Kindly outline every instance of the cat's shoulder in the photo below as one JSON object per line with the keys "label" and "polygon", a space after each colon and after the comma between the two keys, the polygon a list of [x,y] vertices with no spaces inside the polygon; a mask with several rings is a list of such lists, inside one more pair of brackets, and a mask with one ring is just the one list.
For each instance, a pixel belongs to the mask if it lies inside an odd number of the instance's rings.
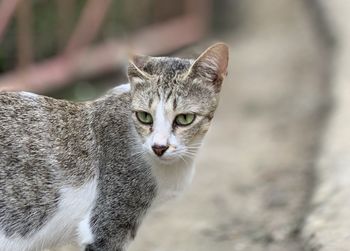
{"label": "cat's shoulder", "polygon": [[[116,109],[120,111],[125,109],[128,110],[130,102],[131,102],[131,97],[130,93],[131,89],[130,84],[126,83],[128,84],[122,84],[115,87],[109,90],[104,96],[100,97],[97,101],[102,101],[105,107],[105,109],[112,109],[112,110]],[[112,106],[110,105],[113,104]]]}

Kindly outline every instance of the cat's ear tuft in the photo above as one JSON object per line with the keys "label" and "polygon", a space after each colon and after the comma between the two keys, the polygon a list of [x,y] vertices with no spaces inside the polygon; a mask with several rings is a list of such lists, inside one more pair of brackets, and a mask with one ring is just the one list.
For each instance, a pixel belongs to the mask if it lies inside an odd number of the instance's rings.
{"label": "cat's ear tuft", "polygon": [[149,58],[148,56],[140,55],[131,55],[130,57],[129,55],[128,73],[128,77],[131,85],[135,85],[136,84],[141,83],[150,78],[149,74],[148,74],[143,70]]}
{"label": "cat's ear tuft", "polygon": [[220,91],[222,83],[227,74],[228,61],[229,55],[229,49],[227,45],[223,43],[216,43],[203,52],[195,61],[192,66],[190,70],[190,75],[196,77],[200,77],[204,78],[211,83],[214,87],[216,92]]}

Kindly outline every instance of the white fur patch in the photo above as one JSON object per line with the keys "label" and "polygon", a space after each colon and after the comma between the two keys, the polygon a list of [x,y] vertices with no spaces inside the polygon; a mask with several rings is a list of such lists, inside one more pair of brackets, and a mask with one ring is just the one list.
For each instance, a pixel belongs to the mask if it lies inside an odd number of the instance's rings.
{"label": "white fur patch", "polygon": [[21,96],[33,99],[37,99],[39,95],[29,92],[22,91],[21,93],[20,91],[20,94]]}
{"label": "white fur patch", "polygon": [[[61,195],[58,209],[55,215],[37,232],[26,238],[18,237],[7,238],[0,230],[0,250],[13,251],[27,251],[42,250],[46,248],[54,247],[67,244],[72,243],[77,241],[77,232],[80,222],[86,219],[93,207],[96,197],[97,180],[95,179],[79,188],[66,187],[61,190]],[[88,235],[84,236],[84,233],[78,233],[85,239],[92,238]]]}
{"label": "white fur patch", "polygon": [[130,92],[131,88],[129,83],[125,84],[123,84],[116,87],[112,89],[113,93],[117,94],[121,94],[125,93]]}
{"label": "white fur patch", "polygon": [[156,178],[158,185],[158,193],[152,206],[153,207],[157,207],[172,199],[179,197],[187,187],[191,184],[195,171],[195,167],[193,163],[175,163],[172,165],[163,165],[159,163],[155,163],[152,167],[153,174]]}
{"label": "white fur patch", "polygon": [[152,135],[153,137],[151,144],[152,145],[167,145],[170,137],[171,131],[171,122],[166,117],[165,105],[162,99],[161,99],[158,104],[156,110],[156,112],[154,120],[153,130],[154,130]]}
{"label": "white fur patch", "polygon": [[80,223],[78,229],[79,244],[85,245],[93,243],[94,237],[93,239],[93,234],[92,234],[90,225],[91,209]]}

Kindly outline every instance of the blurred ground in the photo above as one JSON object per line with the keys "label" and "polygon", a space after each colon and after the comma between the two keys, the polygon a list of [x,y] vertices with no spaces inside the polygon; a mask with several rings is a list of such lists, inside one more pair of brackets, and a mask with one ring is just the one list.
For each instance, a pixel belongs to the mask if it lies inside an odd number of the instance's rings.
{"label": "blurred ground", "polygon": [[[308,208],[314,180],[313,169],[325,118],[325,112],[329,99],[326,81],[327,54],[309,11],[302,0],[264,0],[256,1],[248,0],[241,5],[242,11],[250,9],[238,33],[231,35],[222,34],[220,38],[231,46],[231,53],[229,74],[222,92],[222,99],[212,127],[197,161],[197,172],[193,185],[182,199],[170,203],[148,216],[131,246],[130,251],[265,251],[294,251],[303,250],[303,242],[298,233]],[[198,46],[204,48],[207,44]]]}
{"label": "blurred ground", "polygon": [[316,166],[316,171],[318,175],[318,180],[312,200],[312,206],[309,215],[306,220],[303,235],[304,238],[311,250],[330,251],[346,251],[350,250],[350,217],[349,200],[350,194],[349,169],[349,143],[350,133],[349,129],[350,119],[349,109],[350,105],[350,35],[349,22],[350,2],[342,0],[326,1],[328,0],[320,0],[322,9],[329,23],[329,27],[336,42],[333,68],[333,72],[331,80],[334,99],[334,107],[325,132],[320,157]]}

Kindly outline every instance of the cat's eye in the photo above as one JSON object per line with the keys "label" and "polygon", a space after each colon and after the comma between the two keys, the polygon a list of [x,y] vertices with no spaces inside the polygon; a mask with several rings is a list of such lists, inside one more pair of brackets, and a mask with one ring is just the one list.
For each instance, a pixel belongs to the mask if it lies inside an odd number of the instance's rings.
{"label": "cat's eye", "polygon": [[178,115],[177,115],[174,121],[175,124],[179,126],[187,126],[191,124],[195,119],[195,114],[180,114]]}
{"label": "cat's eye", "polygon": [[145,124],[149,125],[153,123],[153,120],[152,115],[144,111],[137,111],[136,114],[137,119],[142,123]]}

